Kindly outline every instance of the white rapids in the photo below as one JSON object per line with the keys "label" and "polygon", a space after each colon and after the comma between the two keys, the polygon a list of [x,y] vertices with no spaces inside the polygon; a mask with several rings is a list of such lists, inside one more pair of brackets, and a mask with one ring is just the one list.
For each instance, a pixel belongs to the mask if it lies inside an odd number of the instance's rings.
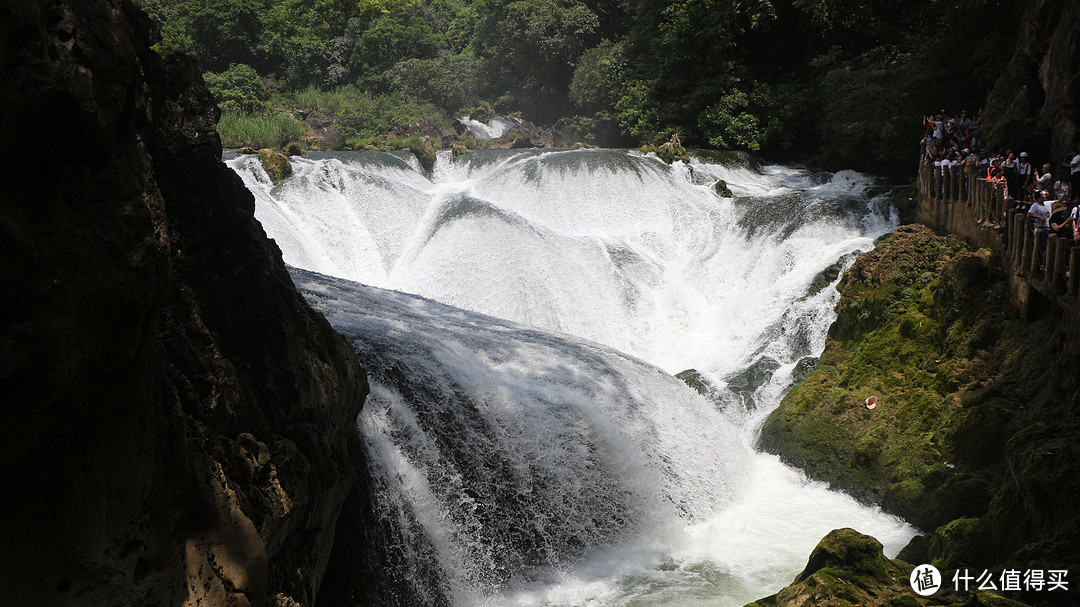
{"label": "white rapids", "polygon": [[[756,167],[742,156],[669,167],[653,157],[617,150],[545,151],[477,151],[455,161],[444,151],[429,175],[407,154],[327,154],[294,160],[294,177],[275,186],[250,156],[228,160],[256,197],[256,216],[295,268],[294,278],[307,297],[354,345],[372,376],[372,393],[359,422],[384,523],[391,520],[403,565],[388,574],[419,596],[437,596],[452,605],[741,605],[790,583],[817,541],[833,528],[852,527],[879,538],[893,556],[915,532],[909,525],[823,487],[753,448],[757,430],[798,373],[820,353],[836,299],[836,270],[896,226],[895,214],[884,200],[873,196],[873,180],[850,171],[829,175],[783,166]],[[670,374],[694,367],[715,389],[705,399]],[[712,187],[724,179],[734,197],[720,197]],[[437,579],[415,579],[420,571],[438,571]]]}

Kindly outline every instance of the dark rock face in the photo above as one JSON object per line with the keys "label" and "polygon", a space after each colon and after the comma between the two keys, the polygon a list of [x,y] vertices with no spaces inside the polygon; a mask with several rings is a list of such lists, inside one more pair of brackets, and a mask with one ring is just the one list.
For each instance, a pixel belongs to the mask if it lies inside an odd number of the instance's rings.
{"label": "dark rock face", "polygon": [[999,78],[988,99],[985,111],[986,119],[993,120],[1006,116],[1037,116],[1039,125],[1050,130],[1050,152],[1053,159],[1058,160],[1078,142],[1080,119],[1080,5],[1073,0],[1031,0],[1023,12],[1024,18],[1018,30],[1019,37],[1017,47],[1005,72]]}
{"label": "dark rock face", "polygon": [[276,248],[253,218],[254,202],[238,178],[221,163],[215,108],[194,63],[152,51],[153,25],[132,4],[115,0],[13,0],[0,3],[0,141],[0,281],[0,474],[5,492],[0,504],[0,581],[5,603],[28,605],[310,605],[327,562],[338,512],[352,482],[345,445],[368,386],[347,343],[297,295]]}

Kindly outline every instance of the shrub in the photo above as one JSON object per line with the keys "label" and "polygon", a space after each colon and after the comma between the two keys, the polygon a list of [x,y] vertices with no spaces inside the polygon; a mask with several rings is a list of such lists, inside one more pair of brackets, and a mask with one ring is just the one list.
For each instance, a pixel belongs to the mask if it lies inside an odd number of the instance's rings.
{"label": "shrub", "polygon": [[226,71],[218,73],[208,71],[204,73],[204,78],[216,102],[224,112],[236,112],[253,113],[264,112],[269,109],[269,94],[257,72],[250,65],[233,63]]}
{"label": "shrub", "polygon": [[350,99],[348,104],[337,113],[338,123],[335,128],[339,134],[346,138],[358,136],[369,136],[387,132],[402,126],[416,124],[427,118],[433,118],[437,127],[450,127],[450,119],[445,113],[430,103],[409,102],[394,94],[376,95],[361,91]]}

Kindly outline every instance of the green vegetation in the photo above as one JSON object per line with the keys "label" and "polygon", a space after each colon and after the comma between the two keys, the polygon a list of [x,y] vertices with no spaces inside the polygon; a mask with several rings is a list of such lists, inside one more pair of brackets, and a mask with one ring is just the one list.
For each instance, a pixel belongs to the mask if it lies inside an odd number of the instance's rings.
{"label": "green vegetation", "polygon": [[[988,249],[973,251],[956,237],[939,237],[923,226],[903,226],[871,252],[860,256],[838,284],[842,297],[819,366],[791,390],[763,426],[761,445],[818,478],[899,515],[930,532],[923,548],[913,553],[943,569],[978,562],[983,568],[1030,560],[1071,563],[1080,542],[1080,516],[1077,511],[1080,420],[1075,416],[1076,396],[1080,391],[1074,363],[1080,359],[1080,326],[1067,318],[1050,316],[1030,321],[1009,317],[1000,263]],[[870,396],[878,397],[873,410],[865,405]]]}
{"label": "green vegetation", "polygon": [[277,183],[291,176],[292,172],[292,167],[290,162],[284,154],[266,148],[256,151],[264,168],[273,183]]}
{"label": "green vegetation", "polygon": [[[870,501],[885,504],[920,527],[933,528],[956,517],[977,514],[988,505],[985,498],[959,505],[954,498],[956,491],[987,492],[984,481],[964,466],[964,456],[951,451],[949,433],[971,416],[955,396],[958,389],[978,380],[971,376],[972,358],[996,336],[989,334],[999,321],[1000,293],[994,282],[994,262],[985,251],[975,254],[957,237],[939,238],[923,227],[903,226],[891,241],[860,257],[837,286],[843,295],[820,367],[794,388],[764,426],[761,440],[769,449],[787,450],[809,469],[822,472],[824,478]],[[877,396],[877,408],[867,409],[865,400]]]}
{"label": "green vegetation", "polygon": [[223,111],[218,124],[218,130],[223,146],[231,148],[247,147],[258,148],[282,148],[291,142],[303,140],[305,132],[305,126],[288,114],[279,112],[258,114],[248,114],[239,112]]}
{"label": "green vegetation", "polygon": [[[769,151],[792,149],[820,152],[826,161],[864,169],[882,168],[902,158],[905,168],[913,141],[918,141],[921,115],[941,108],[977,110],[1011,49],[1019,4],[1005,0],[874,2],[867,0],[674,0],[666,3],[639,0],[137,0],[163,27],[162,49],[194,54],[207,72],[207,80],[225,111],[264,114],[269,104],[306,114],[329,114],[338,140],[382,134],[429,119],[443,128],[472,108],[488,105],[501,114],[519,112],[533,123],[550,124],[561,118],[588,141],[661,145],[677,133],[687,146]],[[990,127],[989,133],[1008,133],[1026,128],[1021,120]]]}

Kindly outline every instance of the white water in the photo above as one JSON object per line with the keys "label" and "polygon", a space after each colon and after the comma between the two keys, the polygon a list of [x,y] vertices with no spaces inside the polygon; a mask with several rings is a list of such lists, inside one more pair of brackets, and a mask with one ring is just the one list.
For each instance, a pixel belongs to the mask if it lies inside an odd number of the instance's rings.
{"label": "white water", "polygon": [[[256,162],[243,157],[230,162],[256,196],[256,214],[291,265],[424,297],[515,322],[506,322],[422,300],[312,275],[295,276],[310,298],[355,345],[373,374],[373,391],[361,420],[386,518],[395,518],[416,559],[432,561],[445,578],[432,585],[458,605],[738,605],[779,590],[801,569],[814,544],[831,529],[850,526],[879,538],[893,555],[915,531],[901,522],[821,487],[752,448],[758,426],[782,395],[799,360],[820,353],[837,294],[831,287],[809,295],[808,286],[820,271],[865,249],[896,222],[887,206],[865,195],[871,180],[850,172],[825,177],[794,168],[705,163],[668,167],[655,159],[611,150],[473,153],[454,163],[442,153],[429,180],[410,156],[371,154],[294,159],[294,178],[272,187]],[[714,403],[648,363],[672,373],[694,366],[716,386]],[[720,199],[710,186],[723,178],[736,197]]]}
{"label": "white water", "polygon": [[473,119],[468,116],[462,116],[458,120],[477,140],[487,140],[499,138],[505,135],[522,121],[514,118],[498,116],[492,117],[488,123],[484,123]]}

